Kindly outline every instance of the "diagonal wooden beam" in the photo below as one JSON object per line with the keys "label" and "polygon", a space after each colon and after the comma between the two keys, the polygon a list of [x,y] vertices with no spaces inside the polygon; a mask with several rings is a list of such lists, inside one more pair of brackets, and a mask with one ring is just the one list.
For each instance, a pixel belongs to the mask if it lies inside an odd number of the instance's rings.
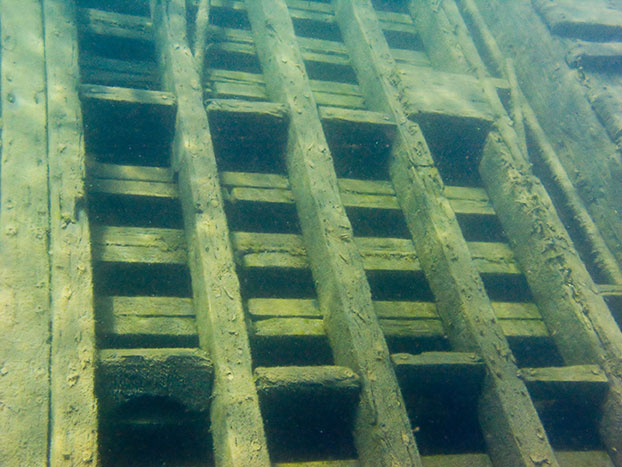
{"label": "diagonal wooden beam", "polygon": [[451,207],[442,194],[442,184],[419,126],[406,117],[400,95],[400,78],[370,0],[334,0],[336,16],[364,94],[374,110],[390,113],[398,126],[390,163],[391,178],[414,240],[419,259],[437,300],[438,308],[454,350],[474,352],[480,355],[488,369],[479,403],[480,420],[491,458],[500,465],[530,466],[538,462],[556,465],[555,458],[535,409],[524,385],[517,375],[517,368],[507,342],[504,337]]}
{"label": "diagonal wooden beam", "polygon": [[354,435],[360,460],[363,465],[421,465],[399,387],[391,363],[387,346],[372,304],[369,286],[366,280],[361,257],[353,241],[352,229],[340,199],[336,176],[316,105],[286,3],[282,0],[247,0],[246,5],[270,98],[287,106],[290,114],[290,122],[286,157],[292,191],[296,202],[306,247],[328,336],[337,365],[351,367],[361,378],[361,395],[355,418]]}
{"label": "diagonal wooden beam", "polygon": [[173,153],[174,167],[178,172],[178,184],[183,212],[200,346],[209,352],[214,365],[214,386],[210,414],[216,464],[230,466],[266,466],[270,464],[257,393],[253,379],[250,349],[238,279],[236,275],[212,142],[198,74],[186,35],[186,13],[184,0],[152,1],[157,46],[164,66],[164,82],[167,90],[174,93],[177,99],[177,115]]}

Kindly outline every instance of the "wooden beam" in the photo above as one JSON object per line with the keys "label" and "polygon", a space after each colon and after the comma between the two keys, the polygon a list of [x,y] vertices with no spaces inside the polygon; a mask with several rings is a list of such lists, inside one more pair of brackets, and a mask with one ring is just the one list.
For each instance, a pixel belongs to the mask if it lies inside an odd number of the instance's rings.
{"label": "wooden beam", "polygon": [[382,331],[374,312],[369,285],[365,279],[361,257],[352,241],[352,229],[340,199],[336,176],[310,84],[287,6],[283,0],[249,0],[245,2],[255,39],[256,48],[266,80],[268,93],[272,100],[285,104],[289,110],[290,118],[288,149],[286,157],[292,191],[296,200],[297,208],[329,340],[337,365],[349,367],[361,377],[361,395],[354,422],[355,444],[362,463],[370,465],[420,465],[419,457]]}
{"label": "wooden beam", "polygon": [[391,60],[386,40],[382,34],[370,0],[334,0],[337,17],[364,95],[368,100],[372,110],[391,113],[397,125],[396,139],[390,161],[391,178],[417,250],[417,255],[436,298],[439,312],[454,350],[479,353],[488,370],[479,401],[480,423],[493,461],[500,464],[531,466],[536,460],[556,465],[555,458],[535,409],[523,383],[517,376],[517,368],[502,329],[497,320],[454,214],[442,192],[442,184],[419,126],[408,119],[401,100],[402,85],[396,64]]}
{"label": "wooden beam", "polygon": [[91,246],[89,241],[90,233],[86,198],[84,133],[78,89],[79,80],[76,8],[74,0],[44,0],[44,22],[46,38],[46,59],[50,196],[50,213],[53,220],[50,225],[52,342],[51,361],[51,428],[50,465],[96,465],[98,461],[98,414],[95,385],[96,348]]}
{"label": "wooden beam", "polygon": [[186,35],[186,9],[184,0],[171,0],[167,2],[151,2],[157,47],[164,70],[164,86],[177,97],[177,113],[173,155],[174,166],[178,172],[178,184],[183,212],[199,338],[201,348],[208,350],[214,365],[214,390],[210,413],[216,465],[240,465],[269,466],[270,463],[256,389],[253,380],[251,356],[239,284],[235,269],[221,193],[216,162],[206,113],[203,104],[201,82]]}
{"label": "wooden beam", "polygon": [[0,446],[0,462],[9,465],[48,465],[50,392],[50,310],[49,299],[50,269],[48,231],[50,224],[47,167],[46,115],[44,51],[41,2],[34,0],[19,2],[0,0],[1,32],[1,63],[2,155],[0,189],[0,304],[0,431],[2,435]]}
{"label": "wooden beam", "polygon": [[98,363],[98,387],[101,398],[103,410],[112,409],[138,396],[145,395],[160,397],[169,397],[183,404],[189,410],[205,412],[212,394],[213,366],[207,353],[199,349],[148,348],[146,349],[102,349],[99,354]]}
{"label": "wooden beam", "polygon": [[82,31],[92,34],[145,41],[153,41],[153,26],[151,20],[145,17],[122,14],[98,9],[84,8],[78,9],[78,17],[79,21],[78,28]]}
{"label": "wooden beam", "polygon": [[[493,133],[488,139],[480,166],[480,172],[507,235],[513,243],[517,260],[525,274],[536,302],[562,356],[568,365],[591,364],[600,364],[609,379],[610,389],[604,407],[601,435],[613,458],[622,459],[617,447],[622,445],[622,427],[618,422],[622,416],[622,362],[622,333],[573,246],[543,186],[530,173],[525,161],[518,159],[498,141]],[[537,229],[524,228],[527,225],[538,225]]]}
{"label": "wooden beam", "polygon": [[311,395],[321,392],[331,392],[343,394],[348,394],[355,398],[360,390],[360,379],[350,368],[335,366],[314,366],[310,367],[288,366],[286,367],[259,367],[255,369],[255,381],[259,395],[282,397],[289,393],[307,394]]}

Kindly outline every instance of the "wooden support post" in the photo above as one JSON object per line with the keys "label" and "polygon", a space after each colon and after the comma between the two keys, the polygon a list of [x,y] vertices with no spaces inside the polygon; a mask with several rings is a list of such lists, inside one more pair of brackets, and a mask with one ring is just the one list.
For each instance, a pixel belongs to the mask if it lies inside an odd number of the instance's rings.
{"label": "wooden support post", "polygon": [[403,110],[399,92],[400,78],[370,0],[335,0],[336,15],[364,95],[374,110],[391,114],[398,126],[390,163],[392,181],[415,243],[418,257],[437,300],[438,310],[455,351],[477,352],[488,369],[479,403],[480,420],[491,458],[500,465],[521,465],[530,466],[538,463],[557,464],[554,455],[524,384],[517,375],[517,369],[507,342],[497,321],[452,209],[442,194],[442,182],[434,166],[426,143],[418,125],[408,120]]}
{"label": "wooden support post", "polygon": [[[585,84],[577,75],[577,70],[570,69],[566,61],[567,49],[563,42],[552,36],[549,29],[535,10],[531,2],[517,2],[509,3],[497,0],[456,0],[465,16],[472,24],[488,26],[477,30],[483,31],[481,42],[492,52],[495,48],[513,60],[519,83],[568,176],[618,264],[622,264],[622,218],[619,213],[622,195],[618,181],[622,168],[618,150],[597,117],[585,94]],[[494,42],[497,47],[489,47]]]}
{"label": "wooden support post", "polygon": [[50,186],[50,222],[52,347],[51,360],[51,432],[50,465],[93,465],[97,463],[97,407],[94,390],[96,354],[90,234],[86,203],[84,138],[78,88],[79,80],[76,11],[73,0],[45,0],[43,4],[45,35],[47,87],[49,180]]}
{"label": "wooden support post", "polygon": [[556,213],[548,195],[537,178],[532,175],[527,164],[519,160],[501,143],[497,134],[493,132],[488,138],[480,166],[480,173],[506,233],[513,245],[513,250],[556,345],[568,365],[595,363],[601,365],[610,381],[607,399],[604,405],[600,431],[602,438],[616,464],[622,463],[622,388],[622,334],[573,246],[571,241]]}
{"label": "wooden support post", "polygon": [[167,89],[175,94],[177,99],[177,115],[173,153],[174,167],[178,172],[178,182],[183,212],[200,346],[208,351],[214,364],[214,389],[210,413],[215,455],[217,465],[238,466],[269,466],[269,459],[257,393],[253,380],[249,342],[223,205],[217,169],[206,112],[203,106],[201,84],[186,35],[186,13],[184,0],[152,2],[157,45],[164,65],[164,82]]}
{"label": "wooden support post", "polygon": [[361,256],[354,243],[352,229],[340,199],[336,176],[316,106],[285,0],[247,0],[246,5],[270,98],[288,107],[290,119],[287,153],[287,163],[292,191],[296,202],[306,247],[329,340],[331,344],[336,364],[349,367],[360,376],[361,386],[360,400],[355,417],[354,435],[360,461],[364,465],[421,465],[399,387],[393,370],[385,340],[373,308],[369,286],[365,277]]}
{"label": "wooden support post", "polygon": [[[622,334],[575,249],[546,191],[538,179],[533,176],[525,153],[520,150],[520,145],[508,146],[507,128],[503,139],[495,130],[488,136],[480,168],[483,181],[535,298],[544,320],[567,365],[595,363],[601,365],[610,382],[600,427],[601,436],[613,459],[619,463],[622,458],[619,448],[622,444],[622,367]],[[561,188],[579,222],[581,228],[596,250],[598,260],[606,274],[615,281],[619,279],[619,270],[586,212],[561,166],[557,162],[553,151],[546,143],[546,138],[529,106],[524,105],[533,136],[546,152],[543,156]],[[462,0],[464,8],[471,19],[477,24],[489,54],[502,70],[504,59],[472,0]],[[520,106],[525,100],[511,71],[507,70],[516,105]],[[458,29],[467,29],[455,6],[453,22]],[[462,45],[467,50],[475,50],[471,42]],[[498,130],[501,126],[497,120],[495,124]],[[480,70],[480,79],[485,80]],[[447,4],[453,4],[453,0],[448,0]]]}
{"label": "wooden support post", "polygon": [[2,135],[0,232],[0,465],[48,465],[49,362],[50,344],[48,231],[49,225],[47,163],[45,82],[43,31],[41,21],[41,2],[36,0],[15,1],[1,0],[0,5],[1,49],[1,104],[3,122]]}
{"label": "wooden support post", "polygon": [[198,6],[195,23],[195,33],[193,50],[198,71],[200,76],[202,76],[205,64],[205,53],[207,45],[208,30],[209,24],[209,13],[211,0],[200,0]]}

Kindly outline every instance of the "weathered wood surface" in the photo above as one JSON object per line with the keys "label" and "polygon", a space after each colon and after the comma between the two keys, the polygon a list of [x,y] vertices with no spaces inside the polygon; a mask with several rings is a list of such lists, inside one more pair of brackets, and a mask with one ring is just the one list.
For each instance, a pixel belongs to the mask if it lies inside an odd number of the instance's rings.
{"label": "weathered wood surface", "polygon": [[209,406],[213,377],[213,366],[207,353],[199,349],[181,349],[159,348],[157,349],[102,349],[99,354],[98,363],[99,374],[98,383],[99,392],[102,396],[102,409],[112,409],[139,396],[168,397],[185,405],[190,411],[205,412]]}
{"label": "weathered wood surface", "polygon": [[622,64],[622,43],[618,42],[599,42],[577,41],[571,48],[566,57],[568,63],[571,67],[592,70],[619,68]]}
{"label": "weathered wood surface", "polygon": [[[568,365],[587,364],[600,364],[610,381],[607,399],[603,407],[603,419],[601,423],[601,436],[615,461],[621,455],[616,448],[622,444],[622,395],[621,376],[622,334],[603,299],[574,248],[545,190],[523,161],[511,154],[499,141],[494,132],[488,139],[480,166],[481,175],[507,235],[512,242],[517,260],[524,271],[531,290],[560,353]],[[533,229],[525,229],[526,225],[539,226]]]}
{"label": "weathered wood surface", "polygon": [[127,15],[103,10],[86,8],[80,8],[78,11],[78,26],[81,31],[91,34],[104,36],[108,36],[145,41],[153,41],[153,26],[151,20],[148,18],[140,16]]}
{"label": "weathered wood surface", "polygon": [[[619,264],[622,263],[622,221],[619,210],[622,200],[622,189],[617,180],[622,172],[622,165],[616,147],[599,121],[585,95],[585,87],[576,70],[571,70],[566,62],[567,46],[552,36],[538,14],[528,2],[511,2],[474,0],[503,54],[513,59],[520,86],[559,157],[564,168]],[[591,3],[579,2],[592,9]],[[460,6],[467,2],[459,0]],[[554,5],[558,2],[545,2]]]}
{"label": "weathered wood surface", "polygon": [[74,1],[46,0],[44,4],[44,24],[46,36],[46,56],[50,198],[51,309],[52,323],[51,380],[51,427],[50,465],[92,465],[98,463],[98,413],[95,389],[96,348],[90,234],[86,205],[84,136],[78,89],[79,72],[78,65],[78,33],[76,23],[76,7]]}
{"label": "weathered wood surface", "polygon": [[21,2],[2,0],[0,4],[1,27],[2,153],[0,219],[0,375],[0,465],[47,465],[50,392],[50,330],[48,233],[49,225],[47,163],[45,80],[43,30],[41,20],[41,2],[28,0]]}
{"label": "weathered wood surface", "polygon": [[119,338],[136,341],[143,338],[151,339],[156,337],[161,338],[166,338],[170,341],[189,341],[197,335],[195,315],[191,299],[172,297],[138,297],[106,296],[97,298],[98,335],[102,336],[105,340],[110,339],[114,341]]}
{"label": "weathered wood surface", "polygon": [[594,400],[598,402],[604,397],[608,387],[608,378],[598,365],[578,365],[573,366],[542,368],[521,368],[520,373],[522,378],[526,383],[529,390],[533,397],[546,400],[556,398],[570,397],[575,400]]}
{"label": "weathered wood surface", "polygon": [[622,12],[614,2],[603,0],[592,0],[588,2],[580,0],[557,0],[553,2],[549,0],[532,0],[532,2],[553,32],[560,35],[596,40],[613,39],[622,39]]}
{"label": "weathered wood surface", "polygon": [[[586,208],[584,203],[571,181],[554,148],[539,122],[532,107],[524,96],[519,84],[513,60],[505,59],[479,10],[473,0],[460,0],[461,11],[472,25],[471,33],[479,39],[481,54],[488,59],[487,66],[501,74],[505,74],[511,84],[511,109],[514,128],[517,130],[518,141],[523,153],[527,154],[525,146],[527,135],[533,143],[529,155],[533,163],[538,165],[542,177],[548,179],[549,194],[553,197],[559,213],[567,225],[571,225],[578,230],[573,238],[584,259],[595,267],[598,279],[612,283],[620,283],[622,276],[621,269]],[[466,48],[469,63],[479,71],[481,75],[486,75],[486,68],[474,45],[464,20],[459,12],[455,10],[453,18],[458,31],[464,31],[460,45]],[[523,126],[516,119],[524,119]],[[597,111],[599,107],[591,99]],[[456,3],[446,2],[445,6]]]}
{"label": "weathered wood surface", "polygon": [[187,255],[184,234],[182,230],[154,228],[130,227],[99,226],[93,229],[93,256],[95,261],[136,263],[187,264]]}
{"label": "weathered wood surface", "polygon": [[228,236],[226,217],[223,208],[217,169],[201,87],[201,82],[186,35],[187,28],[185,2],[181,0],[172,0],[168,2],[152,3],[156,41],[164,71],[164,87],[175,94],[177,99],[177,113],[175,137],[173,145],[173,166],[178,172],[178,183],[184,218],[198,331],[201,348],[208,350],[214,365],[214,387],[210,413],[216,465],[237,465],[268,466],[270,463],[256,389],[253,380],[250,350],[239,286]]}
{"label": "weathered wood surface", "polygon": [[[245,268],[266,268],[270,267],[303,268],[310,267],[303,238],[294,234],[283,234],[236,232],[231,235],[236,256]],[[364,270],[387,270],[420,271],[422,268],[412,241],[408,239],[356,237],[354,242],[360,253]],[[474,265],[481,274],[516,275],[521,274],[515,263],[512,251],[506,244],[494,242],[469,242],[468,247]],[[130,232],[109,229],[110,234],[97,242],[107,247],[101,254],[122,257],[127,253],[127,261],[140,261],[139,257],[133,254],[131,239],[125,240],[129,235],[118,235]],[[141,243],[138,247],[145,245],[146,258],[155,258],[148,261],[165,262],[165,258],[173,257],[174,251],[167,250],[159,252],[156,246]],[[118,250],[115,246],[122,247],[123,251]],[[149,241],[145,236],[145,242]]]}
{"label": "weathered wood surface", "polygon": [[255,369],[255,382],[258,392],[262,395],[281,397],[291,393],[315,395],[322,392],[332,392],[355,397],[360,390],[360,379],[350,368],[334,366],[314,366],[308,367],[289,366],[285,367],[259,367]]}
{"label": "weathered wood surface", "polygon": [[365,279],[361,256],[353,244],[351,226],[340,200],[336,176],[310,84],[305,72],[302,54],[298,47],[290,14],[283,0],[247,0],[246,5],[269,94],[272,100],[286,104],[290,114],[288,150],[286,158],[290,180],[297,207],[324,320],[336,363],[350,368],[361,377],[361,395],[354,422],[355,445],[363,465],[420,465],[419,457],[401,395],[389,358],[389,354],[382,331],[374,313],[369,286]]}
{"label": "weathered wood surface", "polygon": [[480,423],[493,461],[506,465],[531,465],[535,462],[547,462],[556,466],[555,458],[537,414],[523,383],[517,376],[517,370],[502,329],[497,322],[491,305],[462,235],[456,219],[447,201],[442,195],[442,183],[433,163],[419,126],[407,119],[399,89],[401,83],[396,64],[391,59],[386,42],[381,33],[371,2],[364,0],[336,0],[336,15],[362,89],[373,110],[391,112],[398,123],[398,129],[390,162],[391,177],[417,249],[418,256],[437,300],[439,313],[446,324],[446,332],[454,350],[480,353],[488,369],[479,401]]}

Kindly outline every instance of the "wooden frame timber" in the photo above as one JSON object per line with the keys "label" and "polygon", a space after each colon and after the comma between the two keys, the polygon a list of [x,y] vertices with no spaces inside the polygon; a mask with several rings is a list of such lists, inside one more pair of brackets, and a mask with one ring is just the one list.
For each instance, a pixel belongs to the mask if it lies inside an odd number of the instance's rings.
{"label": "wooden frame timber", "polygon": [[19,3],[4,0],[0,5],[2,44],[1,68],[2,72],[2,156],[0,217],[2,224],[0,247],[1,266],[0,293],[2,297],[0,355],[2,377],[0,381],[0,429],[3,434],[3,441],[0,445],[0,464],[46,465],[48,459],[50,387],[50,305],[49,301],[50,267],[48,231],[49,227],[46,133],[45,72],[43,30],[41,19],[41,3],[36,1]]}
{"label": "wooden frame timber", "polygon": [[290,116],[287,157],[288,172],[317,289],[320,306],[336,363],[351,368],[359,375],[361,382],[361,394],[354,424],[355,441],[361,462],[367,465],[419,465],[420,461],[406,414],[397,381],[390,363],[389,353],[373,309],[369,287],[365,279],[360,254],[352,243],[352,230],[339,196],[336,177],[309,81],[306,75],[300,50],[291,44],[297,44],[287,6],[283,0],[249,1],[246,4],[255,39],[257,49],[267,83],[268,95],[288,108]]}
{"label": "wooden frame timber", "polygon": [[[610,182],[621,172],[618,152],[622,133],[622,13],[609,0],[575,0],[506,2],[471,0],[0,0],[0,463],[10,465],[194,465],[282,467],[584,465],[607,467],[622,465],[622,273],[618,207],[621,190]],[[531,52],[523,44],[542,45]]]}
{"label": "wooden frame timber", "polygon": [[47,131],[50,187],[51,319],[52,340],[51,359],[51,433],[50,464],[89,465],[98,462],[98,414],[95,393],[95,379],[96,353],[93,291],[90,234],[86,200],[84,134],[78,89],[79,79],[76,16],[75,3],[52,0],[43,3],[43,8],[46,48],[46,61],[48,126]]}
{"label": "wooden frame timber", "polygon": [[225,215],[218,180],[218,174],[209,135],[209,128],[202,102],[200,82],[186,36],[185,7],[183,0],[174,0],[170,2],[152,2],[151,7],[155,19],[156,41],[162,61],[165,86],[176,95],[177,111],[172,157],[177,171],[189,253],[188,257],[193,279],[194,302],[200,345],[209,352],[214,364],[214,381],[213,398],[210,409],[216,461],[219,465],[269,465],[268,454],[255,385],[252,378],[250,351],[237,278],[227,232]]}
{"label": "wooden frame timber", "polygon": [[405,116],[394,84],[399,78],[390,79],[395,72],[385,40],[381,34],[371,3],[365,0],[349,2],[336,1],[336,14],[352,56],[364,92],[377,110],[392,113],[395,121],[399,122],[396,145],[391,158],[390,167],[394,185],[411,231],[418,255],[439,303],[439,312],[446,326],[449,337],[456,350],[465,351],[478,350],[489,368],[480,401],[480,416],[492,459],[496,462],[517,465],[529,465],[539,460],[554,464],[555,460],[535,410],[517,373],[508,345],[499,329],[490,303],[474,267],[452,211],[439,192],[442,185],[419,127]]}

